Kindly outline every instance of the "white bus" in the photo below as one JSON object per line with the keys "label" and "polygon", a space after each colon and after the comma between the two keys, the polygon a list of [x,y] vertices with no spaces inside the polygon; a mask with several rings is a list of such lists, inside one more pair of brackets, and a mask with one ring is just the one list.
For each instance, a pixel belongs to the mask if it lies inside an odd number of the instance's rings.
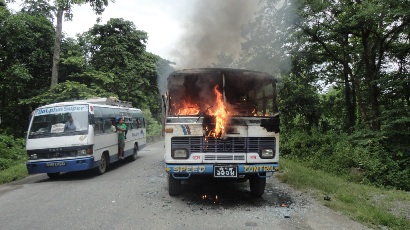
{"label": "white bus", "polygon": [[239,69],[217,68],[201,68],[197,69],[187,69],[176,71],[170,74],[168,78],[167,92],[163,97],[165,111],[164,122],[165,152],[165,168],[168,173],[168,188],[170,196],[178,196],[181,192],[181,181],[192,178],[211,177],[222,180],[249,181],[251,194],[257,196],[262,196],[265,190],[266,178],[272,175],[278,169],[279,155],[279,115],[277,103],[276,80],[273,76],[266,73]]}
{"label": "white bus", "polygon": [[136,160],[138,152],[146,146],[146,126],[143,114],[140,109],[132,108],[131,103],[122,101],[115,98],[100,98],[96,99],[82,100],[77,101],[56,103],[43,106],[36,109],[31,116],[30,123],[26,139],[26,149],[29,161],[26,164],[29,174],[47,173],[50,178],[55,178],[59,176],[61,172],[67,172],[93,169],[99,174],[105,173],[110,164],[119,160],[118,153],[118,135],[116,132],[116,121],[120,118],[124,118],[127,129],[124,152],[124,156],[132,160]]}

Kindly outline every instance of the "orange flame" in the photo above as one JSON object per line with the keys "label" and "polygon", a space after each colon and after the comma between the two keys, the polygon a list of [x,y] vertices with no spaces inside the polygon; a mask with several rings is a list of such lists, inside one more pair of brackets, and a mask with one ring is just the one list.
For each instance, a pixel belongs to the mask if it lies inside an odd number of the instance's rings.
{"label": "orange flame", "polygon": [[[211,115],[215,117],[215,128],[209,131],[207,126],[206,129],[208,136],[216,137],[220,137],[225,134],[225,128],[230,114],[223,100],[222,92],[221,94],[218,90],[218,85],[214,85],[213,91],[216,97],[216,101],[212,107],[212,109],[208,107],[206,111],[208,115]],[[197,115],[202,111],[198,105],[194,104],[188,99],[183,101],[178,107],[179,107],[177,115]],[[175,107],[177,105],[172,105]]]}
{"label": "orange flame", "polygon": [[200,112],[200,108],[195,104],[192,103],[188,101],[183,101],[182,103],[183,107],[178,110],[178,115],[191,115],[198,114]]}
{"label": "orange flame", "polygon": [[216,120],[215,121],[215,129],[213,133],[214,134],[210,134],[215,137],[219,137],[225,133],[225,128],[228,118],[228,114],[226,107],[222,98],[222,94],[218,91],[218,85],[215,85],[214,89],[213,90],[216,96],[216,105],[213,107],[217,107],[215,111],[210,110],[211,115],[214,115]]}

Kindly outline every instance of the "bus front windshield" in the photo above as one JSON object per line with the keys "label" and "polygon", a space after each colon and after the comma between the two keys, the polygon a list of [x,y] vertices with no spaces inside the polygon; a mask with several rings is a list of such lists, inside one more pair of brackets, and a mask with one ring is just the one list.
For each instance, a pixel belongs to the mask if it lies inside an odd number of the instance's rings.
{"label": "bus front windshield", "polygon": [[273,76],[261,72],[226,69],[199,69],[189,72],[184,70],[175,72],[169,76],[168,80],[169,106],[168,114],[171,116],[195,116],[204,115],[217,116],[225,112],[227,116],[255,116],[259,117],[272,116],[277,113],[276,92],[276,81]]}
{"label": "bus front windshield", "polygon": [[28,138],[38,138],[54,136],[62,136],[73,135],[86,134],[88,131],[88,105],[68,105],[64,106],[41,108],[37,109],[34,113],[34,117],[30,129]]}

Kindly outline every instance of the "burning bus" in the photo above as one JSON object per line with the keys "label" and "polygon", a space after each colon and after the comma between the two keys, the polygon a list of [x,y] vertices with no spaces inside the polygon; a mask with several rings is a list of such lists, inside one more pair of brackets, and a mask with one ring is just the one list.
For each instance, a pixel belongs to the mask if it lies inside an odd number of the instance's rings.
{"label": "burning bus", "polygon": [[168,78],[167,92],[163,96],[164,118],[165,154],[165,167],[168,174],[168,187],[170,196],[178,196],[181,192],[181,181],[188,180],[193,177],[210,176],[216,179],[232,179],[239,181],[249,181],[251,194],[255,196],[263,196],[267,179],[278,169],[279,153],[279,115],[277,103],[276,80],[273,76],[266,73],[248,70],[223,68],[198,68],[196,69],[186,69],[172,72]]}

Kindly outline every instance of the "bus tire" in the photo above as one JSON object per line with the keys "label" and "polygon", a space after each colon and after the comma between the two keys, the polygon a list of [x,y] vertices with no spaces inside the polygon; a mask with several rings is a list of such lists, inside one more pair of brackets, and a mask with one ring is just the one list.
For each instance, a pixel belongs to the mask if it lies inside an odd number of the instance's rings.
{"label": "bus tire", "polygon": [[266,178],[264,177],[259,177],[258,175],[254,175],[249,178],[251,194],[252,195],[256,197],[261,197],[264,193],[264,192],[266,185]]}
{"label": "bus tire", "polygon": [[60,172],[55,172],[57,173],[47,173],[48,177],[51,179],[55,179],[59,178],[60,174]]}
{"label": "bus tire", "polygon": [[96,174],[101,175],[105,173],[108,167],[108,161],[107,156],[104,152],[101,157],[100,163],[95,169]]}
{"label": "bus tire", "polygon": [[174,178],[172,174],[169,174],[168,179],[168,183],[169,195],[172,196],[179,196],[181,193],[181,180],[177,179]]}
{"label": "bus tire", "polygon": [[138,153],[138,147],[136,146],[134,146],[133,153],[130,158],[132,160],[130,161],[135,161],[137,159]]}

